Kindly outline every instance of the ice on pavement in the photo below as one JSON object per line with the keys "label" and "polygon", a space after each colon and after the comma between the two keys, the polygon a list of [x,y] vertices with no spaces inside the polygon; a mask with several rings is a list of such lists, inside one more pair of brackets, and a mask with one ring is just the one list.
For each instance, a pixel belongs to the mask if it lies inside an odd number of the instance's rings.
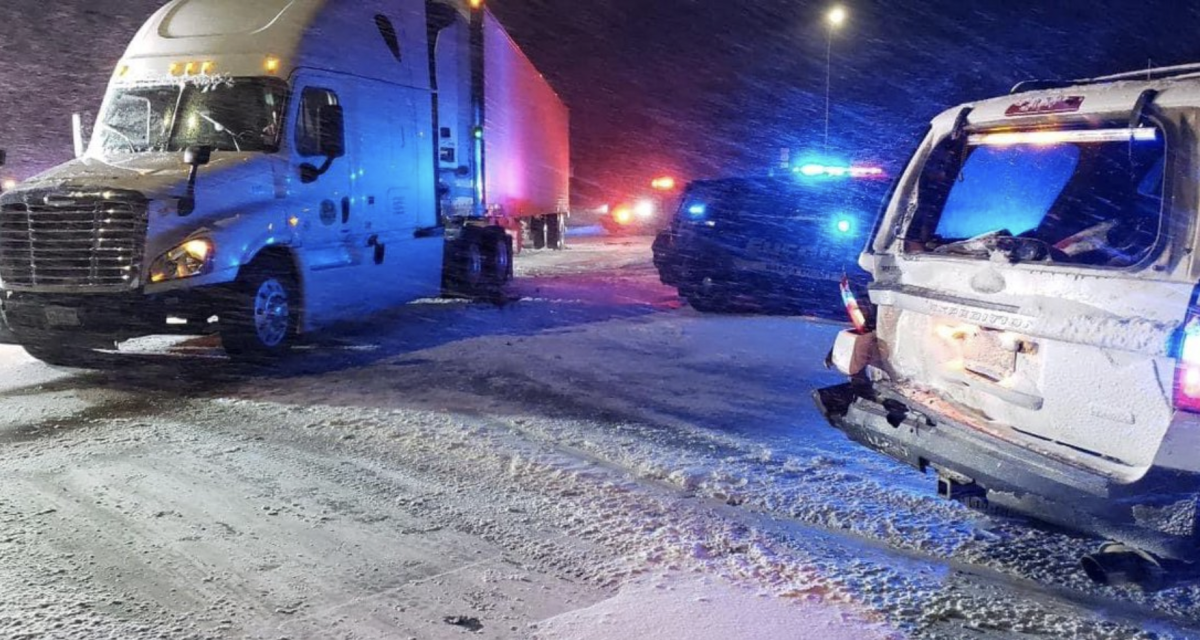
{"label": "ice on pavement", "polygon": [[779,599],[710,579],[670,575],[640,579],[625,587],[614,597],[587,608],[566,613],[539,624],[534,637],[541,640],[611,640],[619,638],[653,638],[657,640],[760,640],[767,638],[806,640],[884,640],[897,637],[883,625],[860,620],[834,606],[820,606],[801,601]]}

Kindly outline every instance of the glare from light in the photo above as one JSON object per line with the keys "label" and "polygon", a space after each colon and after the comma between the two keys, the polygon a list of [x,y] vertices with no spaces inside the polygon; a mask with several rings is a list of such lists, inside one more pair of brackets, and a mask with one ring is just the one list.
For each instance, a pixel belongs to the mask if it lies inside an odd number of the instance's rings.
{"label": "glare from light", "polygon": [[635,206],[634,211],[639,218],[646,219],[653,217],[656,209],[654,202],[647,200],[638,201]]}
{"label": "glare from light", "polygon": [[847,218],[841,218],[836,222],[836,227],[839,232],[843,234],[849,234],[852,230],[852,222]]}
{"label": "glare from light", "polygon": [[832,27],[840,27],[845,23],[848,17],[848,13],[846,9],[840,5],[832,8],[827,15],[827,20]]}
{"label": "glare from light", "polygon": [[822,165],[812,164],[806,165],[799,168],[799,172],[803,175],[812,177],[824,174],[826,172],[826,168]]}
{"label": "glare from light", "polygon": [[975,146],[1006,146],[1022,144],[1037,145],[1051,145],[1065,143],[1092,143],[1146,141],[1154,141],[1158,139],[1158,130],[1151,128],[1128,128],[1123,129],[1059,130],[1053,130],[985,133],[971,135],[968,139],[969,144]]}
{"label": "glare from light", "polygon": [[4,191],[9,191],[17,187],[18,182],[13,179],[6,179],[0,184],[0,188]]}
{"label": "glare from light", "polygon": [[211,244],[206,240],[197,239],[186,242],[183,246],[184,251],[190,256],[200,261],[206,260],[211,250]]}
{"label": "glare from light", "polygon": [[625,207],[620,207],[613,212],[613,217],[616,222],[621,225],[629,225],[633,220],[633,214],[631,210]]}

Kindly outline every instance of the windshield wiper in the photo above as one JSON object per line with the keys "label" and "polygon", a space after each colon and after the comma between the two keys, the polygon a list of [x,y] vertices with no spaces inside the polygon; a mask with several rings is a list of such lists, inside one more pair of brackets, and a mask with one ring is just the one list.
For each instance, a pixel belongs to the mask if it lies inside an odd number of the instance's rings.
{"label": "windshield wiper", "polygon": [[122,139],[128,146],[130,154],[131,153],[137,154],[137,148],[134,142],[128,135],[106,122],[101,122],[101,127],[107,131],[114,133]]}
{"label": "windshield wiper", "polygon": [[211,124],[216,131],[228,134],[233,142],[236,151],[241,152],[240,144],[237,136],[230,131],[223,125],[204,113],[196,113],[202,118]]}

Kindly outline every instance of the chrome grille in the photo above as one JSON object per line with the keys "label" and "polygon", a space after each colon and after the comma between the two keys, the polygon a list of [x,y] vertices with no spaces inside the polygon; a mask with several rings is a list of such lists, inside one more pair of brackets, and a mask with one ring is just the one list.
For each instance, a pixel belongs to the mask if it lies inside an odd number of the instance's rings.
{"label": "chrome grille", "polygon": [[142,265],[147,224],[145,201],[82,197],[57,198],[51,195],[35,203],[32,199],[0,205],[0,279],[9,290],[32,289],[42,291],[76,291],[127,290],[138,286]]}

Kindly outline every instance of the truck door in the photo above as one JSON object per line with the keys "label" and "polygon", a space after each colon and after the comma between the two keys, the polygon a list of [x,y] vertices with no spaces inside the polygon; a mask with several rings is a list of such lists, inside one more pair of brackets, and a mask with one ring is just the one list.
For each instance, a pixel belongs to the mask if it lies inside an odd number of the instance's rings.
{"label": "truck door", "polygon": [[380,309],[439,294],[444,240],[440,234],[428,232],[439,223],[434,191],[433,140],[428,93],[380,82],[360,80],[353,87],[355,99],[364,105],[379,105],[356,111],[354,137],[360,153],[355,174],[351,176],[352,200],[351,224],[364,252],[362,292],[368,291]]}
{"label": "truck door", "polygon": [[[290,196],[297,209],[299,245],[304,265],[306,324],[311,328],[346,316],[354,307],[352,279],[354,267],[361,263],[361,255],[351,238],[351,175],[354,152],[351,135],[346,136],[346,156],[330,160],[322,155],[320,144],[322,133],[321,111],[323,106],[340,106],[348,113],[352,106],[344,102],[345,88],[337,77],[308,73],[298,77],[289,119],[292,124],[291,147],[292,180]],[[309,180],[301,176],[315,169],[324,169],[315,179]],[[350,128],[350,116],[346,115],[346,126]]]}

